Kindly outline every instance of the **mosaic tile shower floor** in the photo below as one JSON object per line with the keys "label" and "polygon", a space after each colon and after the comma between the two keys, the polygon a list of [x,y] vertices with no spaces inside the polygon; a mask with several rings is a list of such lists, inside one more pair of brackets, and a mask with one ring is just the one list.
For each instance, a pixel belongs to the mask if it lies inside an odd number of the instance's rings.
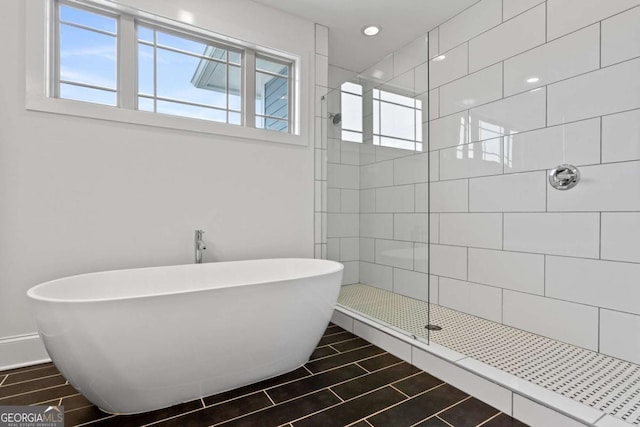
{"label": "mosaic tile shower floor", "polygon": [[635,364],[460,312],[437,305],[428,303],[362,284],[343,286],[339,299],[339,304],[419,337],[427,338],[426,322],[442,326],[443,330],[430,332],[429,340],[516,376],[612,415],[634,425],[640,425],[640,366]]}

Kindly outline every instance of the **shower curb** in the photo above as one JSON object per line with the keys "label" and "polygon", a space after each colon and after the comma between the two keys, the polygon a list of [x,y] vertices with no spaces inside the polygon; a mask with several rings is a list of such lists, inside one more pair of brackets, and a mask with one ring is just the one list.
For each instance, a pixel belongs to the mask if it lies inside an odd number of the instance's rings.
{"label": "shower curb", "polygon": [[386,351],[491,405],[508,415],[534,427],[562,426],[627,427],[634,425],[613,416],[542,387],[435,343],[430,344],[397,328],[338,304],[332,318],[332,322],[360,337],[380,347]]}

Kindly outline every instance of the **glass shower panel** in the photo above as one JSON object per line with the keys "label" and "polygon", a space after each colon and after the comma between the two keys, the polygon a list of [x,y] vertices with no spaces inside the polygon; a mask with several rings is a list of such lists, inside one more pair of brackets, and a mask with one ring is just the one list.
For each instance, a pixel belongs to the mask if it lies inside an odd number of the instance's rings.
{"label": "glass shower panel", "polygon": [[345,266],[345,278],[339,303],[344,307],[405,335],[428,343],[431,293],[429,270],[429,154],[426,128],[428,116],[427,67],[423,64],[387,81],[357,76],[326,94],[323,103],[323,139],[327,152],[327,258],[342,262]]}

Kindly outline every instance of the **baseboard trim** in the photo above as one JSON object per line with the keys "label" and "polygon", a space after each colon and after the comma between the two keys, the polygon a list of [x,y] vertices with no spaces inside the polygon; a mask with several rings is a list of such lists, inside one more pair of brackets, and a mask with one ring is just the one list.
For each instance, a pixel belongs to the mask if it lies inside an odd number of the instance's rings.
{"label": "baseboard trim", "polygon": [[1,338],[0,339],[0,371],[34,365],[51,361],[41,340],[37,333]]}

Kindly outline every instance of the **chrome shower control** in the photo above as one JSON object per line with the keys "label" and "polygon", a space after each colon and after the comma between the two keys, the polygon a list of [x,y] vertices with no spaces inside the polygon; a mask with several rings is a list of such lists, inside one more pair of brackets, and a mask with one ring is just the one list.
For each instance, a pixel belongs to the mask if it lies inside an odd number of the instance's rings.
{"label": "chrome shower control", "polygon": [[575,166],[567,164],[562,164],[551,170],[549,174],[549,182],[552,187],[559,190],[567,190],[572,188],[576,186],[580,179],[580,174],[578,170]]}

